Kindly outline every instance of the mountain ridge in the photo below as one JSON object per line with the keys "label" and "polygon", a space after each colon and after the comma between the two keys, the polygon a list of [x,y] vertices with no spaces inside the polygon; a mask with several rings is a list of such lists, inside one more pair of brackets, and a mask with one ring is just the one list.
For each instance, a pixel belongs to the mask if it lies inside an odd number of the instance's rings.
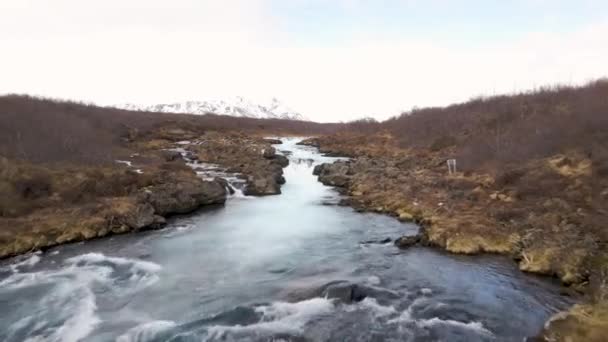
{"label": "mountain ridge", "polygon": [[196,100],[148,105],[139,105],[130,103],[117,105],[117,108],[129,110],[168,113],[182,113],[200,115],[211,113],[221,115],[228,115],[238,117],[256,118],[265,119],[280,119],[304,121],[309,121],[305,116],[287,106],[277,99],[273,97],[269,104],[259,104],[239,96],[230,99],[208,100]]}

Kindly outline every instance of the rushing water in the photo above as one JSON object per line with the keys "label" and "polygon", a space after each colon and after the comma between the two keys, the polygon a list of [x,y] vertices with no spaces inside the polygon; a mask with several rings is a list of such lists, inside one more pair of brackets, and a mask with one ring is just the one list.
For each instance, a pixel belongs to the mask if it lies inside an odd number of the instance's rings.
{"label": "rushing water", "polygon": [[538,332],[551,314],[568,306],[572,300],[559,295],[559,287],[547,280],[520,273],[509,259],[491,256],[466,257],[450,255],[426,248],[397,249],[390,243],[361,243],[416,233],[417,227],[381,215],[356,213],[352,209],[331,205],[339,198],[335,191],[318,183],[312,173],[313,164],[333,160],[321,156],[310,148],[295,145],[296,140],[288,139],[278,148],[291,151],[291,164],[284,170],[287,181],[280,196],[253,198],[238,195],[230,198],[225,207],[207,209],[193,215],[174,219],[164,230],[115,237],[59,247],[49,251],[5,262],[0,269],[0,340],[5,341],[314,341],[519,341]]}

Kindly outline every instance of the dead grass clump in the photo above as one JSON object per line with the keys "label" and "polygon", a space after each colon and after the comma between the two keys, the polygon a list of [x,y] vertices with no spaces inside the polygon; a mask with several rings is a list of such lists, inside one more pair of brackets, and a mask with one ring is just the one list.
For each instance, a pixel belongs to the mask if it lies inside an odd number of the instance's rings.
{"label": "dead grass clump", "polygon": [[13,185],[18,196],[26,200],[35,200],[44,197],[50,196],[52,192],[51,178],[48,173],[37,171],[24,177],[14,180]]}
{"label": "dead grass clump", "polygon": [[523,168],[518,167],[512,168],[513,167],[505,169],[499,172],[495,179],[495,184],[498,188],[502,188],[514,185],[526,174],[527,170]]}

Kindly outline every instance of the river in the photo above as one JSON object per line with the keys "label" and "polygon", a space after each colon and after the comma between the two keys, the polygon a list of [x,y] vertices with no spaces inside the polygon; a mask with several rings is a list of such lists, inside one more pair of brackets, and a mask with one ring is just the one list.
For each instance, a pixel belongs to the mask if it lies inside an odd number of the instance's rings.
{"label": "river", "polygon": [[57,247],[47,251],[4,261],[0,266],[0,340],[5,341],[405,341],[520,341],[539,332],[546,320],[554,313],[572,304],[572,299],[561,295],[559,285],[551,280],[521,273],[512,261],[500,256],[457,256],[422,247],[400,250],[389,243],[364,243],[416,233],[418,227],[381,215],[356,212],[349,208],[332,205],[340,199],[336,191],[317,182],[311,171],[314,165],[336,159],[319,155],[314,148],[296,145],[297,139],[285,139],[278,149],[289,151],[290,164],[285,170],[286,183],[282,195],[259,198],[244,197],[238,191],[223,207],[209,208],[188,216],[173,218],[165,229],[113,237]]}

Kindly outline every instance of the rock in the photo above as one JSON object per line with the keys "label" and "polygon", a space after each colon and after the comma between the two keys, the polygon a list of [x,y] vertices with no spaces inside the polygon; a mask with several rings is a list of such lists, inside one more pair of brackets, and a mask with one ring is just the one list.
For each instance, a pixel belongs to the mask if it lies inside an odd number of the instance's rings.
{"label": "rock", "polygon": [[154,210],[153,206],[148,203],[143,203],[136,206],[127,212],[121,213],[122,215],[118,217],[118,221],[133,229],[137,230],[148,227],[154,223],[159,223],[162,221],[158,219],[158,216],[154,215]]}
{"label": "rock", "polygon": [[262,156],[267,159],[271,159],[275,157],[276,151],[273,147],[267,147],[262,149]]}
{"label": "rock", "polygon": [[147,227],[145,228],[154,229],[159,229],[166,225],[166,219],[163,217],[158,215],[154,215],[154,219],[152,223]]}
{"label": "rock", "polygon": [[228,193],[232,195],[236,192],[235,191],[234,189],[226,179],[219,177],[215,177],[214,180],[222,184]]}
{"label": "rock", "polygon": [[320,165],[316,165],[313,169],[313,175],[319,176],[322,172],[325,164],[318,164]]}
{"label": "rock", "polygon": [[163,216],[174,214],[183,214],[191,212],[204,205],[217,204],[223,204],[226,199],[226,190],[223,184],[217,181],[203,181],[199,179],[191,179],[187,180],[183,180],[172,183],[167,183],[148,188],[143,195],[144,199],[153,206],[156,214]]}
{"label": "rock", "polygon": [[368,297],[371,297],[381,301],[386,299],[390,300],[399,298],[399,295],[393,292],[350,282],[348,281],[333,281],[323,286],[320,290],[319,296],[331,299],[335,299],[347,304],[361,301]]}
{"label": "rock", "polygon": [[320,176],[319,180],[324,184],[327,185],[335,186],[340,187],[345,187],[349,184],[350,178],[346,176],[342,175],[329,175],[325,176]]}
{"label": "rock", "polygon": [[369,240],[361,242],[363,244],[384,244],[389,243],[393,240],[392,239],[387,237],[387,238],[380,240]]}
{"label": "rock", "polygon": [[358,302],[364,299],[367,295],[364,290],[359,285],[344,281],[338,281],[336,282],[332,282],[325,286],[321,294],[324,297],[330,299],[336,299],[344,303]]}
{"label": "rock", "polygon": [[316,147],[318,148],[320,145],[319,140],[316,138],[308,138],[310,139],[305,139],[297,143],[297,145],[309,146]]}
{"label": "rock", "polygon": [[279,165],[283,168],[288,166],[289,164],[289,160],[286,156],[282,155],[274,155],[274,158],[273,156],[272,161]]}
{"label": "rock", "polygon": [[341,187],[345,187],[349,184],[351,179],[352,173],[350,169],[350,164],[347,162],[339,161],[331,164],[322,164],[318,166],[313,169],[313,174],[318,174],[318,178],[320,182],[326,185]]}
{"label": "rock", "polygon": [[183,157],[188,160],[195,161],[199,160],[199,158],[197,154],[191,151],[186,151],[186,152]]}
{"label": "rock", "polygon": [[266,139],[262,139],[266,142],[270,144],[280,144],[284,143],[279,139],[266,138],[264,138]]}
{"label": "rock", "polygon": [[400,248],[406,248],[419,244],[422,240],[420,235],[415,235],[411,236],[403,236],[394,241],[395,246],[399,247]]}
{"label": "rock", "polygon": [[253,176],[248,179],[248,183],[246,188],[244,192],[245,195],[256,196],[273,195],[281,193],[280,186],[276,178],[272,176],[268,177],[260,176]]}
{"label": "rock", "polygon": [[167,161],[168,162],[178,160],[182,158],[181,154],[179,152],[171,150],[164,150],[163,149],[162,154],[166,162]]}

